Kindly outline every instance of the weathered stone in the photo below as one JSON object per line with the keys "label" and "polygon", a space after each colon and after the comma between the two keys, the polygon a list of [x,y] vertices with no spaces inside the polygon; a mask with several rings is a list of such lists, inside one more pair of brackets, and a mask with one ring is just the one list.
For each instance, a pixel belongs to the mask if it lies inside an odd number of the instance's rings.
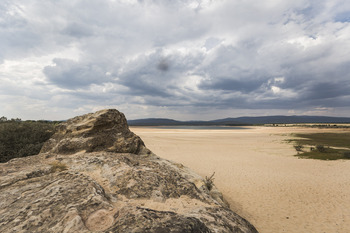
{"label": "weathered stone", "polygon": [[140,137],[137,136],[129,130],[125,115],[114,109],[108,109],[76,117],[71,119],[66,122],[59,125],[55,134],[43,146],[40,153],[50,152],[64,154],[72,154],[81,151],[91,152],[96,151],[107,151],[119,153],[132,153],[137,154],[146,152],[144,144]]}
{"label": "weathered stone", "polygon": [[[145,233],[143,232],[152,233],[190,233],[194,232],[203,233],[211,233],[212,231],[202,222],[198,219],[194,217],[188,217],[171,212],[167,211],[157,211],[145,208],[136,207],[136,209],[129,210],[121,211],[117,218],[119,220],[110,230],[114,232],[119,232],[123,233],[134,232]],[[130,229],[130,225],[134,226],[133,229]]]}
{"label": "weathered stone", "polygon": [[71,119],[61,125],[51,141],[46,144],[41,154],[13,160],[0,165],[0,232],[139,232],[247,232],[256,232],[255,228],[228,208],[221,194],[215,186],[209,191],[201,177],[182,165],[158,157],[145,148],[141,139],[129,131],[124,116],[115,110],[106,110]]}

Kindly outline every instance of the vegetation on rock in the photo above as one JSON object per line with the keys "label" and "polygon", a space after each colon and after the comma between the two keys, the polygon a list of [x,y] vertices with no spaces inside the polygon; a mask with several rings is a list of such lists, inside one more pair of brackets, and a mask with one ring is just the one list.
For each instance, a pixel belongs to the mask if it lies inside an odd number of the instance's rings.
{"label": "vegetation on rock", "polygon": [[212,190],[212,189],[214,185],[213,180],[214,182],[214,178],[215,172],[209,177],[206,176],[204,180],[206,186],[209,191]]}
{"label": "vegetation on rock", "polygon": [[55,161],[49,164],[51,165],[50,172],[52,172],[53,173],[57,171],[62,171],[67,170],[67,166],[66,164],[59,161]]}

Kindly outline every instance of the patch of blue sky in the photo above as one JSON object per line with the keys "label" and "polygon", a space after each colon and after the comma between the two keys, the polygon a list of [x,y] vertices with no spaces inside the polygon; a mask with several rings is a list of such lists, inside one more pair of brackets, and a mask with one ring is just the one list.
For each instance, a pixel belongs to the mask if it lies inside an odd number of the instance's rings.
{"label": "patch of blue sky", "polygon": [[340,13],[335,16],[334,20],[337,22],[350,22],[350,11],[346,11],[341,13]]}

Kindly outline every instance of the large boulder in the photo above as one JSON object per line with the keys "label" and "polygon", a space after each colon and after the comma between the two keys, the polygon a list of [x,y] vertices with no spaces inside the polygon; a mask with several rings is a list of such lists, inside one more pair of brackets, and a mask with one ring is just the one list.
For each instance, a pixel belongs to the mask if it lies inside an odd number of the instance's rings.
{"label": "large boulder", "polygon": [[137,136],[129,130],[125,116],[115,109],[108,109],[106,110],[102,110],[97,112],[75,117],[63,123],[58,126],[55,134],[43,146],[41,150],[42,153],[48,152],[64,154],[72,154],[81,151],[91,152],[98,151],[106,151],[120,153],[131,153],[138,154],[146,151],[143,141]]}
{"label": "large boulder", "polygon": [[39,155],[15,159],[0,165],[0,232],[154,232],[158,233],[175,232],[258,232],[251,224],[230,210],[221,194],[214,185],[209,191],[204,180],[183,165],[159,158],[146,148],[140,138],[129,131],[124,115],[115,110],[104,110],[93,114],[89,114],[71,119],[61,125],[55,135],[45,145]]}

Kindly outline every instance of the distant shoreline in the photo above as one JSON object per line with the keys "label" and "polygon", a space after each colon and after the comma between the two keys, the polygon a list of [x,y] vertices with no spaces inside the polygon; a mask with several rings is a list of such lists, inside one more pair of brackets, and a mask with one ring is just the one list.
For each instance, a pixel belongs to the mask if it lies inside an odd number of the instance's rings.
{"label": "distant shoreline", "polygon": [[181,121],[172,119],[162,118],[150,118],[142,119],[128,120],[128,124],[134,126],[220,126],[259,126],[269,124],[274,125],[307,124],[350,124],[350,117],[340,117],[318,116],[260,116],[256,117],[240,117],[228,118],[212,120],[197,120]]}
{"label": "distant shoreline", "polygon": [[191,125],[192,124],[176,125],[135,125],[129,124],[130,127],[152,128],[171,129],[221,129],[225,130],[234,129],[245,129],[249,127],[295,127],[316,128],[336,128],[334,129],[350,128],[350,123],[297,123],[293,124],[283,123],[279,123],[277,124],[256,124],[234,125],[199,125],[195,124]]}
{"label": "distant shoreline", "polygon": [[243,129],[247,129],[247,127],[243,126],[232,126],[214,125],[202,125],[204,126],[196,125],[183,125],[165,126],[135,126],[131,125],[131,127],[135,128],[138,127],[142,128],[159,129],[180,129],[187,130],[185,129],[194,130],[228,130]]}

